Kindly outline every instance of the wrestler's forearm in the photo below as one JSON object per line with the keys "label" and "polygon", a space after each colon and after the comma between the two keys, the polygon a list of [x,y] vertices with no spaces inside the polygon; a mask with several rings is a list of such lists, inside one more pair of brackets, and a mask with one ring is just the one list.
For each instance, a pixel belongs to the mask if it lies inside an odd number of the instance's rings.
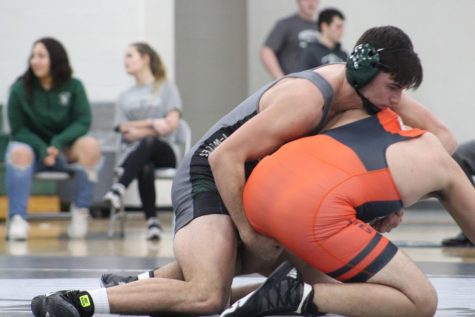
{"label": "wrestler's forearm", "polygon": [[434,118],[432,114],[429,113],[426,118],[425,122],[417,121],[413,121],[409,119],[406,119],[402,116],[401,116],[404,122],[412,127],[419,128],[430,132],[437,136],[437,137],[447,152],[452,155],[456,151],[458,144],[457,140],[452,132],[443,123],[438,120],[431,120]]}
{"label": "wrestler's forearm", "polygon": [[453,133],[447,128],[445,129],[439,129],[439,131],[433,132],[438,137],[442,144],[449,154],[454,154],[458,146],[458,142]]}
{"label": "wrestler's forearm", "polygon": [[246,235],[251,234],[253,230],[248,221],[244,213],[242,203],[243,188],[245,183],[244,164],[236,161],[231,155],[227,155],[224,153],[213,152],[209,157],[209,161],[218,190],[223,201],[230,215],[242,238],[245,239]]}
{"label": "wrestler's forearm", "polygon": [[452,155],[455,152],[458,145],[457,139],[450,129],[440,120],[434,115],[430,111],[426,110],[426,112],[420,115],[426,119],[421,123],[421,128],[426,130],[436,135],[439,140],[447,152]]}
{"label": "wrestler's forearm", "polygon": [[416,128],[424,129],[436,135],[448,153],[453,154],[457,147],[458,143],[456,137],[447,126],[424,106],[421,103],[405,94],[403,94],[400,103],[392,109],[396,111],[406,125]]}
{"label": "wrestler's forearm", "polygon": [[445,208],[451,215],[469,239],[473,242],[475,242],[475,190],[474,188],[459,165],[455,161],[450,158],[448,158],[446,163],[438,170],[433,171],[439,175],[444,175],[444,172],[448,179],[447,183],[442,190],[438,192],[438,197]]}

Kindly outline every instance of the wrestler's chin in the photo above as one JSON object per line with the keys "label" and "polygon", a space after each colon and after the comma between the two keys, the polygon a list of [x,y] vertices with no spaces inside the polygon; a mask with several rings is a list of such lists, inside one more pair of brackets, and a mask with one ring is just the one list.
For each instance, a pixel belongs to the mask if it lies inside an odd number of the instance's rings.
{"label": "wrestler's chin", "polygon": [[387,108],[392,109],[397,108],[399,104],[399,100],[391,100],[388,102],[386,102],[382,104],[377,104],[376,107],[382,110],[386,109]]}

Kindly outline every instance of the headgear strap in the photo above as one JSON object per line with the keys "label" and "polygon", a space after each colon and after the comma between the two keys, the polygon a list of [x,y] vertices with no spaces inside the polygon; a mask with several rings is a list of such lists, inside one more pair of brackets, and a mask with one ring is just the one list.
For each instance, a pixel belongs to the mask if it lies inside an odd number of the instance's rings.
{"label": "headgear strap", "polygon": [[351,86],[353,87],[358,95],[362,100],[364,109],[370,114],[375,114],[381,110],[373,104],[372,102],[361,93],[360,89],[367,85],[380,71],[383,66],[380,62],[380,57],[379,52],[385,49],[376,49],[368,43],[364,44],[361,44],[355,47],[351,53],[346,64],[346,77]]}

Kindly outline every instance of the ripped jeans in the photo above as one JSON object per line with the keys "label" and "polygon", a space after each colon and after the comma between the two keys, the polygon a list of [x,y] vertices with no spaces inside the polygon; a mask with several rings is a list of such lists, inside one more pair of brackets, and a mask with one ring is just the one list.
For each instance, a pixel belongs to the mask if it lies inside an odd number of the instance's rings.
{"label": "ripped jeans", "polygon": [[[18,215],[25,219],[27,211],[27,205],[31,190],[31,186],[34,173],[45,171],[61,171],[73,173],[74,189],[74,205],[79,208],[89,208],[92,203],[94,190],[97,180],[97,171],[86,170],[82,166],[73,163],[69,164],[62,153],[58,156],[54,165],[50,167],[45,166],[40,159],[37,158],[32,148],[28,144],[19,142],[10,142],[6,152],[6,190],[8,198],[8,212],[9,218]],[[34,159],[31,165],[24,167],[19,167],[12,164],[11,155],[13,148],[22,146],[28,148],[33,152]]]}

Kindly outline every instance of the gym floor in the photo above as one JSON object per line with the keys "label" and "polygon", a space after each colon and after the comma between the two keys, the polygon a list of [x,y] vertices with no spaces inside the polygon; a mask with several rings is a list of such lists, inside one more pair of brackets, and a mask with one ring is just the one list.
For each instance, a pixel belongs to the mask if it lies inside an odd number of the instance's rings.
{"label": "gym floor", "polygon": [[[90,223],[90,235],[85,241],[70,241],[64,236],[68,221],[31,222],[30,239],[26,242],[6,242],[0,244],[0,309],[0,316],[32,316],[28,309],[30,299],[36,295],[62,289],[91,289],[99,287],[99,276],[105,272],[136,274],[173,260],[172,243],[172,213],[162,211],[160,218],[165,228],[162,240],[158,242],[145,241],[145,222],[140,214],[130,216],[126,226],[126,239],[107,239],[107,220],[95,220]],[[475,301],[473,297],[475,293],[475,248],[441,248],[440,241],[444,238],[456,235],[460,231],[446,212],[430,204],[407,210],[402,225],[387,236],[408,253],[429,277],[438,292],[439,304],[436,317],[475,316]],[[256,275],[236,278],[234,283],[239,284],[257,281],[262,278]],[[0,237],[5,237],[5,225],[0,223]]]}

